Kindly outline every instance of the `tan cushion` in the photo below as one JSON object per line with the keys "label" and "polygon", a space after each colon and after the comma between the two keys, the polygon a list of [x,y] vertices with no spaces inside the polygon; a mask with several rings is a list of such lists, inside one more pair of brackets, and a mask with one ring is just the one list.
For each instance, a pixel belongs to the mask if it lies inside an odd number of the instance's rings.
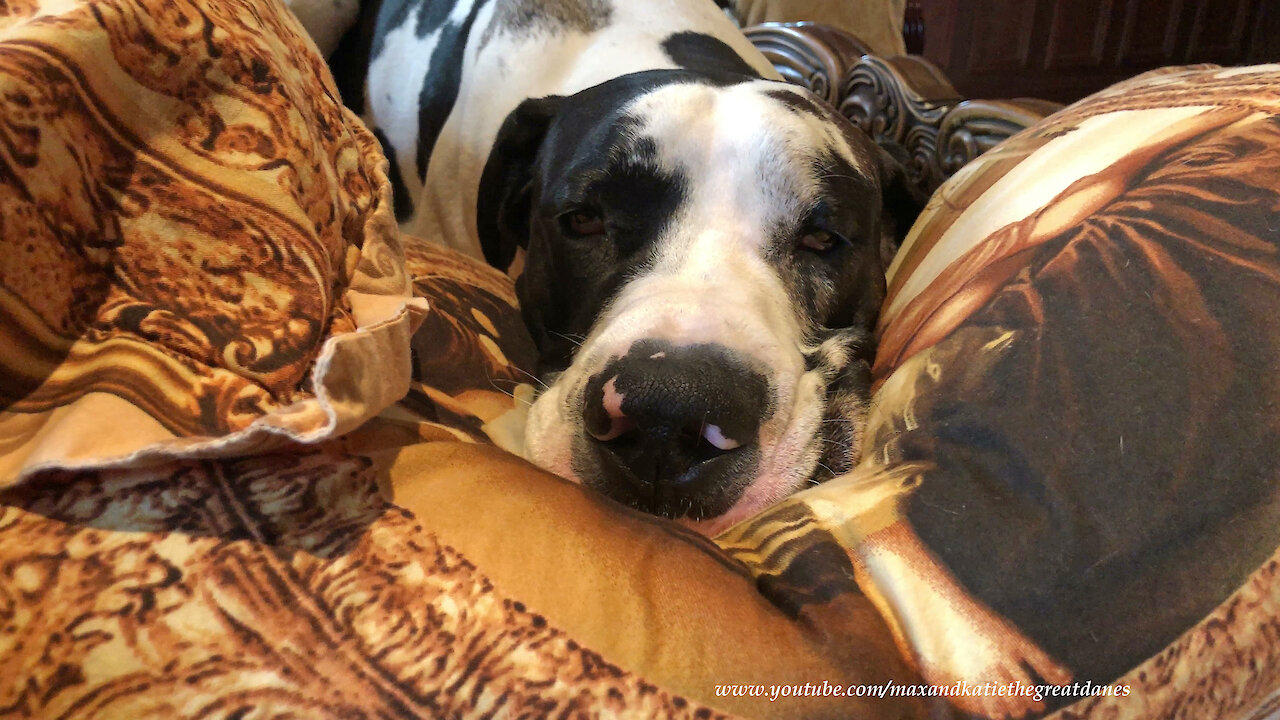
{"label": "tan cushion", "polygon": [[827,682],[841,686],[908,682],[913,676],[903,665],[882,620],[864,596],[848,595],[832,610],[842,615],[841,633],[797,621],[760,593],[748,573],[706,539],[669,521],[634,511],[546,473],[496,448],[456,443],[425,443],[380,456],[395,504],[407,509],[444,542],[475,563],[497,587],[615,664],[692,699],[751,717],[843,717],[896,718],[924,712],[917,699],[810,697],[774,699],[717,695],[716,686],[737,683],[771,685]]}

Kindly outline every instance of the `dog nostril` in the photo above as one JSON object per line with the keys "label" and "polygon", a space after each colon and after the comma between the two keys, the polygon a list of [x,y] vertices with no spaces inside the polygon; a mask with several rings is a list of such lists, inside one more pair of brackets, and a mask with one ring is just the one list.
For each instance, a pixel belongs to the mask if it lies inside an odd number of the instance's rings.
{"label": "dog nostril", "polygon": [[634,420],[624,416],[620,417],[609,417],[607,426],[602,429],[597,428],[587,427],[588,434],[595,439],[602,442],[606,442],[620,437],[636,427]]}
{"label": "dog nostril", "polygon": [[602,442],[618,438],[636,427],[636,422],[622,411],[623,395],[616,390],[617,375],[603,385],[600,400],[596,402],[588,401],[584,414],[584,423],[586,432],[595,439]]}

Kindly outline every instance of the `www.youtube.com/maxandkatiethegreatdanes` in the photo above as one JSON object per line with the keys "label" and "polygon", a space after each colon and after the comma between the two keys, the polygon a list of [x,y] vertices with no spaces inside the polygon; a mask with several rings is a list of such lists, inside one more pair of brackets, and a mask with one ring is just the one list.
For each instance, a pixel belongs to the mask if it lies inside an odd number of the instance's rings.
{"label": "www.youtube.com/maxandkatiethegreatdanes", "polygon": [[1090,681],[1065,685],[1029,684],[1018,682],[973,684],[962,680],[950,685],[906,684],[890,681],[886,683],[843,685],[824,681],[820,683],[765,684],[728,684],[715,686],[715,696],[720,697],[766,697],[771,701],[788,698],[807,697],[851,697],[866,698],[919,697],[1027,697],[1039,703],[1047,698],[1079,698],[1093,696],[1127,697],[1131,690],[1128,684],[1095,684]]}

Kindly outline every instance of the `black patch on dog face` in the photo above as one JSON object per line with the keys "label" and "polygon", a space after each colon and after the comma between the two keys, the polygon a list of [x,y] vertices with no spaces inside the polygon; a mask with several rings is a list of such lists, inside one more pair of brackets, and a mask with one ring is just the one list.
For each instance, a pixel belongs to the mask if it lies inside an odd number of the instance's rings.
{"label": "black patch on dog face", "polygon": [[[859,171],[834,151],[826,151],[813,160],[813,175],[819,184],[818,199],[803,216],[796,218],[794,223],[778,227],[773,238],[771,258],[801,313],[801,320],[814,328],[856,328],[870,332],[873,328],[885,291],[884,269],[879,258],[879,221],[882,202],[876,180]],[[830,233],[838,238],[827,252],[815,252],[798,246],[797,239],[814,230]]]}
{"label": "black patch on dog face", "polygon": [[[622,76],[567,98],[528,100],[512,113],[499,135],[482,176],[477,211],[481,242],[490,261],[504,268],[513,249],[500,248],[511,237],[527,244],[526,266],[516,285],[524,314],[540,353],[539,375],[566,369],[578,344],[622,284],[643,269],[659,236],[687,197],[688,181],[681,173],[658,169],[653,141],[636,135],[637,122],[620,111],[642,94],[672,83],[736,84],[738,76],[661,70]],[[602,217],[608,229],[604,235],[577,238],[567,231],[561,218],[575,209],[585,209]]]}
{"label": "black patch on dog face", "polygon": [[761,75],[728,45],[719,39],[703,33],[685,31],[668,36],[662,43],[662,48],[671,60],[679,66],[686,69],[699,72],[710,72],[748,77],[754,79],[762,79]]}
{"label": "black patch on dog face", "polygon": [[557,34],[566,31],[589,33],[596,32],[608,26],[612,20],[613,8],[610,0],[509,0],[498,7],[491,22],[485,30],[480,41],[480,49],[484,48],[495,34],[499,32],[518,37],[537,32]]}
{"label": "black patch on dog face", "polygon": [[[664,79],[647,73],[648,77],[629,77],[596,86],[568,100],[548,129],[536,170],[536,190],[531,200],[530,241],[525,271],[518,283],[523,308],[535,308],[527,315],[542,353],[540,370],[559,370],[568,366],[576,346],[570,338],[584,336],[626,279],[638,273],[650,257],[651,250],[687,194],[687,179],[677,172],[666,172],[656,167],[657,150],[650,139],[635,136],[636,120],[618,111],[636,97],[656,87]],[[560,219],[578,208],[602,217],[608,230],[602,236],[576,237],[565,230]],[[558,288],[548,298],[535,298],[540,288]],[[548,303],[536,310],[539,301]]]}

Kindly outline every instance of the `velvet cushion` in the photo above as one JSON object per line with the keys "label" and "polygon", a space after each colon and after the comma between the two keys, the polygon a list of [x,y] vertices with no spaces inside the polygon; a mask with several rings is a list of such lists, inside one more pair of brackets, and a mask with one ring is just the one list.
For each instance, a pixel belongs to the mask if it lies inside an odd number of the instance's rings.
{"label": "velvet cushion", "polygon": [[[934,682],[1005,677],[1040,683],[1055,663],[1076,682],[1126,684],[1127,696],[1045,699],[1067,717],[1163,716],[1237,717],[1261,705],[1280,684],[1280,554],[1280,424],[1280,85],[1280,67],[1167,69],[1127,81],[1065,109],[966,166],[936,193],[891,269],[890,293],[881,321],[876,386],[861,465],[849,476],[802,494],[721,538],[766,580],[816,595],[842,592],[832,560],[854,571],[885,612],[908,653]],[[909,607],[932,593],[966,613],[913,615]],[[894,565],[886,558],[913,533],[922,548]],[[852,563],[822,549],[834,544],[851,552]]]}

